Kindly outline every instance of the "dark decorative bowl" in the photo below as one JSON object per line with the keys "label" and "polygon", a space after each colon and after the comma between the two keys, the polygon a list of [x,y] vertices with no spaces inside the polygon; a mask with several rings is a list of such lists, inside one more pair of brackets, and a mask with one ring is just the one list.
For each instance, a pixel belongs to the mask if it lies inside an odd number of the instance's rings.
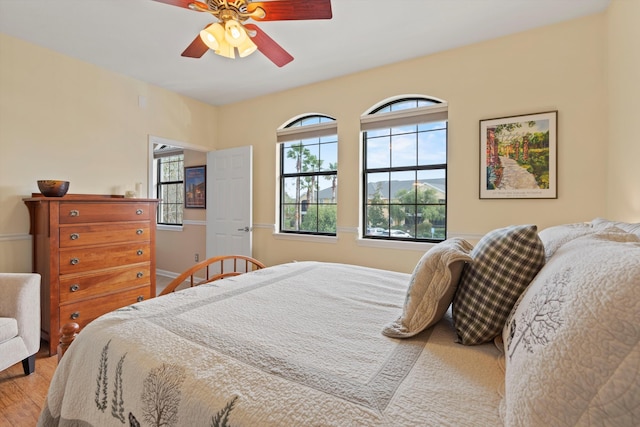
{"label": "dark decorative bowl", "polygon": [[69,187],[69,181],[53,180],[38,180],[37,183],[39,189],[44,196],[49,197],[60,197],[64,196],[67,192]]}

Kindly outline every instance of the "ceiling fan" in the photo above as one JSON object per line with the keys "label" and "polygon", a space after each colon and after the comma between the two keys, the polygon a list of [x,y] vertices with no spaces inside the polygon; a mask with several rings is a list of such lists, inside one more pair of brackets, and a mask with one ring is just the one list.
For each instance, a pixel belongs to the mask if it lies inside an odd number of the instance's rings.
{"label": "ceiling fan", "polygon": [[250,19],[261,21],[332,19],[331,0],[275,0],[260,2],[254,2],[246,0],[153,0],[155,1],[189,9],[200,12],[207,12],[213,15],[217,21],[207,25],[181,55],[185,57],[200,58],[210,49],[219,55],[234,59],[237,51],[239,57],[245,57],[258,50],[280,68],[293,60],[292,56],[256,25],[245,21]]}

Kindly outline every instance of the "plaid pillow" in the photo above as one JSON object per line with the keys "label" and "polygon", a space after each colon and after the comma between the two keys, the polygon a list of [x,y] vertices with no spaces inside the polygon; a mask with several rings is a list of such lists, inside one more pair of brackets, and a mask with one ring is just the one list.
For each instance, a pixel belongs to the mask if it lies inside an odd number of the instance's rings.
{"label": "plaid pillow", "polygon": [[459,342],[465,345],[480,344],[491,340],[500,334],[508,316],[518,298],[545,263],[545,252],[543,244],[538,235],[536,225],[520,225],[493,230],[485,235],[474,248],[471,253],[473,261],[465,265],[453,301],[452,315]]}

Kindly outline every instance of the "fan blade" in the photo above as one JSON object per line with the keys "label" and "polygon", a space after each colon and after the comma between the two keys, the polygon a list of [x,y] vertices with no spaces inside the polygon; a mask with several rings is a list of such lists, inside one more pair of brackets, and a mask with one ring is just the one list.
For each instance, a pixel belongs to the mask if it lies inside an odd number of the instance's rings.
{"label": "fan blade", "polygon": [[256,32],[256,35],[252,37],[253,42],[255,43],[259,51],[263,54],[277,66],[281,67],[291,62],[294,58],[277,43],[259,28],[255,25],[250,23],[243,25],[248,29]]}
{"label": "fan blade", "polygon": [[188,9],[200,12],[206,12],[213,13],[208,7],[206,3],[196,0],[153,0],[155,1]]}
{"label": "fan blade", "polygon": [[196,58],[200,58],[206,53],[209,48],[207,46],[202,40],[199,35],[192,41],[192,42],[183,52],[180,56],[187,57]]}
{"label": "fan blade", "polygon": [[152,0],[154,1],[167,4],[185,8],[189,8],[189,4],[193,3],[195,1],[193,0]]}
{"label": "fan blade", "polygon": [[253,13],[259,8],[265,12],[263,17],[258,13],[251,16],[256,21],[298,20],[331,19],[332,15],[331,4],[330,0],[282,0],[280,1],[258,2],[252,2],[247,5],[247,13]]}

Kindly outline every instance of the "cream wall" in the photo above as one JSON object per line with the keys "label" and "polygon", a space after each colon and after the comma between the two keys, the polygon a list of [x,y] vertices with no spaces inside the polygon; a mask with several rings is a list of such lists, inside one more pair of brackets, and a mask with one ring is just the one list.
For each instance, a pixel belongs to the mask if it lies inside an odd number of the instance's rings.
{"label": "cream wall", "polygon": [[82,62],[4,35],[0,36],[0,271],[31,272],[31,244],[29,236],[28,212],[21,199],[37,191],[36,179],[62,179],[70,181],[70,193],[84,193],[123,194],[126,189],[135,189],[135,182],[143,182],[142,189],[147,189],[148,137],[154,135],[214,148],[216,140],[217,108],[148,84]]}
{"label": "cream wall", "polygon": [[[255,256],[269,264],[304,259],[350,262],[409,272],[424,251],[426,245],[419,245],[415,251],[364,247],[357,242],[360,206],[359,201],[360,169],[359,117],[371,106],[389,97],[402,94],[422,94],[446,100],[449,104],[449,141],[448,224],[450,236],[479,237],[491,229],[517,223],[536,223],[540,229],[560,223],[583,221],[606,215],[607,172],[606,163],[607,120],[605,66],[605,17],[601,14],[457,49],[223,107],[220,111],[220,147],[254,144],[254,188]],[[292,117],[309,112],[327,114],[337,119],[339,139],[338,238],[336,244],[276,239],[269,226],[275,223],[276,165],[275,129]],[[558,109],[558,200],[478,200],[479,164],[479,120]]]}
{"label": "cream wall", "polygon": [[[206,209],[199,209],[189,208],[184,210],[183,217],[183,226],[180,231],[158,230],[157,234],[156,257],[157,267],[163,275],[173,276],[178,274],[192,266],[195,262],[195,253],[199,254],[201,261],[206,255]],[[184,167],[206,165],[206,152],[185,149],[184,154]]]}
{"label": "cream wall", "polygon": [[640,25],[640,0],[613,0],[606,13],[607,33],[607,57],[608,71],[607,75],[608,93],[608,140],[607,187],[607,216],[629,222],[640,222],[640,134],[637,126],[640,115]]}
{"label": "cream wall", "polygon": [[[449,101],[449,233],[474,240],[493,228],[515,223],[536,223],[541,229],[558,223],[586,221],[602,215],[613,219],[639,221],[639,156],[634,125],[638,110],[638,34],[639,2],[633,0],[615,0],[605,13],[412,60],[236,104],[216,108],[0,34],[0,271],[31,271],[31,259],[27,212],[21,199],[37,189],[35,181],[41,178],[70,179],[73,193],[112,193],[141,182],[146,189],[149,134],[211,148],[254,145],[254,255],[270,265],[296,259],[311,259],[354,263],[409,272],[428,245],[404,245],[402,249],[366,246],[358,241],[360,162],[359,118],[368,108],[386,98],[402,94],[423,94]],[[339,146],[338,238],[318,241],[278,239],[272,233],[276,209],[275,130],[293,116],[313,112],[331,115],[338,120]],[[478,200],[479,161],[478,120],[550,110],[559,110],[558,155],[558,200]],[[195,215],[182,233],[159,232],[158,268],[178,273],[192,263],[194,250],[204,250],[202,212],[187,211],[187,215]]]}

